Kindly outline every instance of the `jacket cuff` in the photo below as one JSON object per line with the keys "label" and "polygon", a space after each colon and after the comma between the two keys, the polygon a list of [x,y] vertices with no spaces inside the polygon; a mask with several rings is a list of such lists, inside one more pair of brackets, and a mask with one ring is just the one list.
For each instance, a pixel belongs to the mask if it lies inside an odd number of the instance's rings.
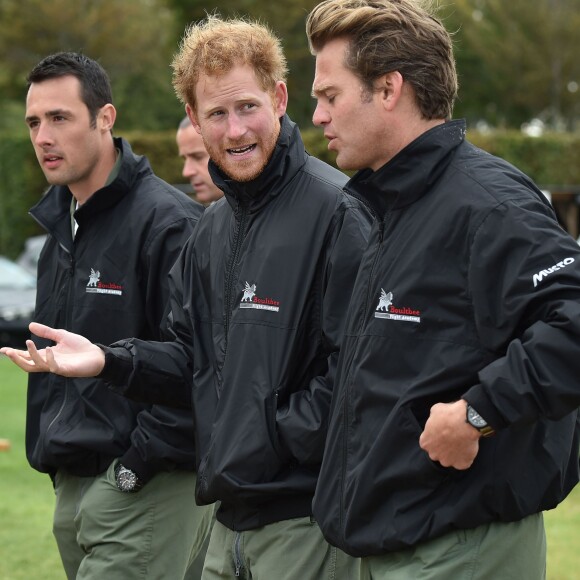
{"label": "jacket cuff", "polygon": [[108,383],[108,387],[113,391],[119,394],[124,394],[128,387],[128,379],[133,369],[132,366],[133,363],[131,355],[125,348],[119,347],[114,348],[97,343],[97,346],[102,349],[105,355],[105,363],[101,373],[96,377]]}
{"label": "jacket cuff", "polygon": [[461,398],[467,401],[493,429],[497,431],[508,426],[506,422],[496,410],[491,401],[484,391],[481,385],[476,385],[468,390]]}
{"label": "jacket cuff", "polygon": [[126,467],[136,473],[139,479],[144,485],[153,478],[157,471],[153,466],[142,459],[135,448],[131,447],[124,455],[119,458],[119,461]]}

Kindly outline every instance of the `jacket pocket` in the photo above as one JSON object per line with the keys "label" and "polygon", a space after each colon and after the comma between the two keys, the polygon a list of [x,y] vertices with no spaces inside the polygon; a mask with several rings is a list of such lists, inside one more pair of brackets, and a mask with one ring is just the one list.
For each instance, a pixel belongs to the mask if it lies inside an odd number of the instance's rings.
{"label": "jacket pocket", "polygon": [[277,416],[279,395],[277,390],[274,390],[265,400],[265,407],[266,425],[270,443],[274,451],[281,462],[287,462],[291,456],[285,449],[282,444],[278,435],[276,419]]}

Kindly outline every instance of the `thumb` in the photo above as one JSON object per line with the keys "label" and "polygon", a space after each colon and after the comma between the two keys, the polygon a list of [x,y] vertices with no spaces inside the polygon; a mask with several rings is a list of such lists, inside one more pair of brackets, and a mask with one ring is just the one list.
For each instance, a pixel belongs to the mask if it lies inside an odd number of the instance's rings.
{"label": "thumb", "polygon": [[29,323],[29,329],[31,333],[39,337],[51,340],[57,342],[58,331],[48,326],[34,322]]}

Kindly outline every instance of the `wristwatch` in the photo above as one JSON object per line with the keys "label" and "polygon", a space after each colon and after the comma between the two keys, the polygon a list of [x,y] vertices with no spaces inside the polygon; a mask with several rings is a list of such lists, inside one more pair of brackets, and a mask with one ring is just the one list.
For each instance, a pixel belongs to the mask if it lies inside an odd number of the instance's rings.
{"label": "wristwatch", "polygon": [[126,493],[134,493],[138,491],[143,487],[143,483],[139,479],[136,473],[123,465],[119,462],[116,466],[114,471],[116,483],[119,490]]}
{"label": "wristwatch", "polygon": [[488,437],[494,435],[495,431],[471,405],[467,402],[466,422],[478,430],[483,437]]}

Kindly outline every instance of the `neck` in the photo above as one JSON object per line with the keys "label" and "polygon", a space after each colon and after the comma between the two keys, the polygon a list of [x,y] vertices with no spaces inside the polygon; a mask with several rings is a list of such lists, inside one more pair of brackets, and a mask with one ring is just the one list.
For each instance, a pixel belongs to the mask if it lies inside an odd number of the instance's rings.
{"label": "neck", "polygon": [[117,152],[111,136],[110,146],[108,145],[101,153],[97,162],[91,170],[89,175],[85,179],[73,184],[69,184],[69,189],[79,205],[83,205],[93,194],[104,186],[117,160]]}

